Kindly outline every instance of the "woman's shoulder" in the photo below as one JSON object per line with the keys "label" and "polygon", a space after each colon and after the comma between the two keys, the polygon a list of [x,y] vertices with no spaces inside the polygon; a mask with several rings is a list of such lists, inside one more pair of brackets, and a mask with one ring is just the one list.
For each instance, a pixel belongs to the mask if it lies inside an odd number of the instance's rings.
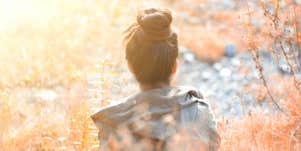
{"label": "woman's shoulder", "polygon": [[166,87],[160,88],[140,92],[127,97],[123,98],[118,101],[114,101],[109,105],[101,108],[95,113],[91,116],[94,121],[98,119],[106,117],[110,117],[116,115],[120,116],[130,112],[136,113],[137,106],[143,104],[147,104],[151,110],[158,109],[158,110],[164,107],[169,110],[174,110],[175,108],[182,109],[193,104],[197,104],[201,105],[205,107],[209,107],[209,103],[204,99],[203,95],[197,88],[189,86],[170,86]]}

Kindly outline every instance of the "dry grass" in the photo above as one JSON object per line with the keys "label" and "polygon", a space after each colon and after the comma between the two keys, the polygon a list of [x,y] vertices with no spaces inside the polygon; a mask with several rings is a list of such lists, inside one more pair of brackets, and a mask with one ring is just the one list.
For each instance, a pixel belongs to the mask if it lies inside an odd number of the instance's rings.
{"label": "dry grass", "polygon": [[[130,81],[129,74],[125,72],[123,54],[120,39],[121,29],[127,25],[129,20],[133,20],[135,16],[133,10],[145,6],[171,6],[178,14],[185,8],[191,17],[200,15],[200,12],[194,10],[198,4],[207,2],[197,0],[191,1],[191,7],[183,8],[183,2],[173,1],[165,1],[159,5],[157,1],[132,1],[128,0],[102,1],[93,0],[89,1],[62,1],[58,0],[46,1],[38,1],[34,0],[23,2],[0,0],[0,111],[0,150],[10,151],[33,150],[98,150],[97,132],[89,116],[96,108],[107,103],[113,98],[127,95],[136,89]],[[219,123],[219,131],[222,137],[221,150],[300,150],[301,131],[300,127],[301,111],[301,98],[297,91],[290,88],[296,82],[290,79],[291,83],[284,82],[272,91],[276,98],[283,98],[281,105],[286,113],[266,113],[258,109],[240,119],[226,120]],[[182,18],[175,21],[182,38],[182,43],[196,52],[201,59],[215,60],[221,57],[223,49],[225,43],[232,42],[238,43],[238,48],[246,46],[239,36],[239,32],[235,33],[229,29],[220,29],[215,24],[211,30],[188,23],[184,23]],[[229,28],[236,23],[235,17],[226,12],[213,12],[214,19],[221,22],[226,21]],[[89,75],[97,75],[92,81],[92,90]],[[228,41],[225,37],[235,37]],[[196,38],[200,42],[194,42]]]}
{"label": "dry grass", "polygon": [[222,121],[219,126],[219,131],[223,139],[221,146],[221,150],[227,151],[236,150],[242,150],[246,151],[257,150],[268,150],[279,151],[288,150],[297,151],[301,149],[301,145],[300,143],[301,137],[300,122],[301,116],[300,112],[301,102],[301,97],[297,90],[290,89],[286,89],[287,91],[283,92],[285,87],[293,87],[293,79],[286,79],[286,82],[282,82],[278,89],[281,89],[282,93],[286,93],[286,97],[285,101],[281,104],[285,112],[278,112],[274,113],[268,112],[264,110],[256,110],[249,113],[241,118],[242,119],[226,120]]}

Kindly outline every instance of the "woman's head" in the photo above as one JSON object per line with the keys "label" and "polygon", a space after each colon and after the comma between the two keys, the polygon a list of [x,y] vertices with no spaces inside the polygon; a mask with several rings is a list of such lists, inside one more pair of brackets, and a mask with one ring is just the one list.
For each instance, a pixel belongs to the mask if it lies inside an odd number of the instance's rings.
{"label": "woman's head", "polygon": [[176,33],[172,31],[171,27],[172,17],[170,10],[160,9],[147,9],[137,14],[137,22],[131,25],[125,32],[125,37],[124,39],[126,51],[126,57],[129,66],[134,75],[139,83],[144,84],[153,84],[163,82],[170,82],[172,74],[175,70],[176,65],[176,61],[178,54],[178,44],[177,37]]}

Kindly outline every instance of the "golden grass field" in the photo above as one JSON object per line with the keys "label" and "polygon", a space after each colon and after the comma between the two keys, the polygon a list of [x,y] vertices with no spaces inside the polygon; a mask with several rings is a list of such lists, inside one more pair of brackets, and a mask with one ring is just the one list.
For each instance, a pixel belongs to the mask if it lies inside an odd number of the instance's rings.
{"label": "golden grass field", "polygon": [[[205,0],[184,0],[180,1],[168,0],[161,1],[157,0],[114,0],[110,1],[99,0],[0,0],[0,122],[0,151],[45,150],[98,150],[97,130],[89,117],[96,109],[116,98],[125,96],[130,94],[138,89],[126,68],[121,40],[122,30],[134,20],[137,10],[144,7],[164,7],[171,8],[177,16],[182,11],[192,18],[200,14],[194,9],[201,3],[209,2]],[[301,112],[301,97],[298,90],[294,86],[294,80],[290,77],[278,77],[281,82],[273,91],[276,97],[286,100],[280,104],[287,112],[267,113],[257,109],[241,118],[219,120],[218,129],[222,139],[220,150],[225,151],[239,150],[244,151],[301,151],[301,132],[300,128]],[[237,12],[222,11],[208,12],[202,12],[204,21],[212,18],[217,21],[223,21],[229,28],[223,29],[213,22],[211,27],[198,26],[194,23],[185,22],[185,17],[176,17],[174,25],[180,36],[180,44],[191,48],[202,60],[219,60],[223,54],[223,45],[227,42],[237,42],[239,48],[247,47],[248,43],[243,38],[248,27],[240,22],[234,15],[241,15],[243,20],[249,13],[244,13],[248,9],[241,9]],[[230,28],[236,25],[244,25],[236,28]],[[199,39],[201,43],[195,43],[195,39]],[[96,86],[91,88],[90,85]]]}

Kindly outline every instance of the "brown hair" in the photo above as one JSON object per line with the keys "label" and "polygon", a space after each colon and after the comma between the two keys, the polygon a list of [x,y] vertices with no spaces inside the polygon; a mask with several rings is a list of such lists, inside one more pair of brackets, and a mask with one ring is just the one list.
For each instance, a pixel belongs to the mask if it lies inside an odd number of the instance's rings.
{"label": "brown hair", "polygon": [[170,11],[165,9],[152,9],[154,8],[144,10],[138,13],[137,18],[137,23],[132,24],[125,32],[125,36],[124,40],[126,52],[126,58],[138,82],[145,84],[152,84],[158,82],[170,82],[170,77],[172,73],[173,67],[176,62],[176,59],[178,55],[178,47],[177,34],[173,32],[170,26],[172,21],[172,16]]}

